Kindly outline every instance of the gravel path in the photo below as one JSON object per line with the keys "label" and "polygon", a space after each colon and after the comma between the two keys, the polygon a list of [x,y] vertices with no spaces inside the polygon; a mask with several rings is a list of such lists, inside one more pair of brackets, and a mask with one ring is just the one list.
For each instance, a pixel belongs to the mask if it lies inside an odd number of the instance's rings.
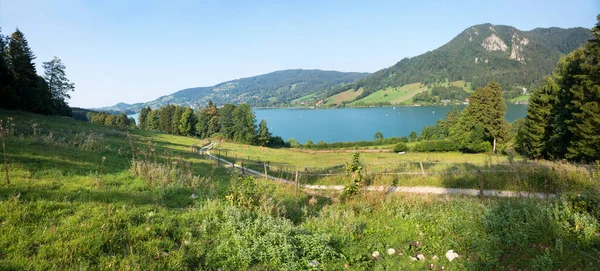
{"label": "gravel path", "polygon": [[[370,191],[382,191],[389,192],[421,194],[437,194],[442,195],[446,194],[457,195],[469,195],[478,196],[480,192],[478,189],[448,188],[438,187],[417,186],[413,187],[392,186],[388,187],[384,186],[368,186],[363,189]],[[483,192],[485,196],[504,197],[514,197],[537,198],[541,198],[541,199],[554,197],[557,195],[553,194],[508,191],[496,190],[484,190]],[[330,190],[343,191],[346,186],[340,185],[305,185],[299,185],[303,188],[313,190]],[[210,149],[214,148],[217,143],[212,143],[199,150],[201,151],[205,151],[208,156],[213,159],[218,160],[228,166],[241,169],[241,166],[217,157],[210,154]],[[275,177],[268,175],[268,179],[289,184],[293,184],[295,182]],[[254,175],[265,177],[265,174],[245,167],[244,170]]]}

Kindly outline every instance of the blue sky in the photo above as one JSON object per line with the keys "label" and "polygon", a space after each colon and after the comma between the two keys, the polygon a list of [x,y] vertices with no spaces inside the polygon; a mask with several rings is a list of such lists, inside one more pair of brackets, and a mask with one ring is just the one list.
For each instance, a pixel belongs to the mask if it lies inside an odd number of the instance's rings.
{"label": "blue sky", "polygon": [[112,105],[118,102],[145,102],[184,88],[213,85],[224,81],[266,73],[278,70],[295,68],[371,72],[393,65],[402,58],[415,56],[439,47],[471,25],[486,23],[510,25],[522,30],[530,30],[536,27],[592,27],[600,10],[600,0],[564,1],[388,1],[384,0],[358,1],[156,1],[118,1],[72,0],[58,1],[0,0],[0,26],[4,35],[10,34],[17,27],[23,31],[37,57],[38,73],[42,74],[41,62],[50,60],[54,56],[60,56],[67,68],[67,76],[77,85],[69,105],[81,107],[96,107]]}

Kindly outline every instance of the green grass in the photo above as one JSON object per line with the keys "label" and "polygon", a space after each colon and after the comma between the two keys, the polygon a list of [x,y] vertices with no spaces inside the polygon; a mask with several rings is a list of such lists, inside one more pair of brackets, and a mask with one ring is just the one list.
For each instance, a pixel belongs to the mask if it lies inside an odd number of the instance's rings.
{"label": "green grass", "polygon": [[[190,151],[190,146],[207,144],[202,140],[144,131],[122,131],[61,118],[6,111],[0,111],[0,119],[14,118],[7,144],[10,186],[0,177],[0,270],[307,270],[311,261],[318,261],[318,270],[425,270],[431,264],[446,270],[595,270],[600,263],[599,206],[598,195],[564,196],[552,200],[478,198],[458,196],[434,196],[370,193],[342,202],[337,192],[295,191],[294,186],[241,178]],[[351,158],[347,153],[316,154],[285,150],[261,151],[253,147],[246,151],[242,145],[226,143],[219,146],[229,148],[228,156],[235,152],[263,158],[276,157],[282,163],[299,164],[342,163]],[[404,156],[381,154],[363,154],[364,161],[393,163],[409,160],[468,161],[473,164],[485,166],[487,157],[482,155],[440,154],[408,154]],[[132,155],[137,163],[151,165],[146,175],[132,170]],[[443,255],[451,249],[461,255],[450,263]],[[420,253],[427,258],[423,261],[413,261],[409,258]],[[370,255],[377,250],[383,255],[375,260]],[[395,255],[386,255],[388,247],[398,251]],[[185,177],[190,169],[194,178]],[[560,164],[551,164],[560,172]],[[33,123],[38,124],[34,136]]]}
{"label": "green grass", "polygon": [[517,102],[524,102],[529,101],[529,100],[531,96],[529,95],[522,95],[520,96],[519,96],[511,100],[511,101],[516,103]]}
{"label": "green grass", "polygon": [[357,90],[352,89],[336,94],[328,98],[326,105],[338,104],[338,105],[343,103],[341,102],[346,102],[354,100],[357,96],[358,97],[361,93],[362,95],[363,89],[361,88]]}
{"label": "green grass", "polygon": [[[350,105],[358,106],[359,105],[365,105],[388,102],[394,105],[409,105],[413,104],[412,98],[417,94],[430,89],[428,87],[419,83],[413,83],[397,88],[389,87],[385,89],[376,91],[366,97],[356,101],[353,101]],[[471,83],[463,80],[449,82],[446,78],[446,82],[438,84],[442,86],[457,86],[462,88],[468,92],[472,92]]]}
{"label": "green grass", "polygon": [[[453,188],[479,188],[479,178],[476,171],[481,170],[486,189],[556,193],[562,191],[578,192],[593,189],[598,186],[598,182],[593,180],[588,169],[574,165],[541,161],[524,161],[519,158],[513,158],[512,164],[507,155],[471,154],[455,152],[431,153],[408,152],[401,155],[384,150],[384,152],[361,152],[361,160],[370,184],[374,185],[427,186]],[[242,163],[260,172],[264,170],[264,163],[269,163],[270,175],[293,180],[296,169],[300,172],[300,182],[305,184],[348,185],[353,181],[345,173],[345,163],[350,163],[352,152],[348,150],[326,150],[320,151],[293,149],[269,149],[230,143],[219,143],[212,153],[220,156],[238,164]]]}
{"label": "green grass", "polygon": [[302,103],[303,102],[307,102],[313,100],[316,95],[315,93],[307,95],[306,95],[299,98],[291,101],[292,104]]}
{"label": "green grass", "polygon": [[383,90],[377,91],[359,100],[350,103],[350,105],[367,104],[386,102],[389,102],[393,104],[400,104],[406,100],[411,98],[415,95],[427,89],[427,87],[423,86],[419,83],[414,83],[403,86],[399,88],[394,88],[390,87]]}

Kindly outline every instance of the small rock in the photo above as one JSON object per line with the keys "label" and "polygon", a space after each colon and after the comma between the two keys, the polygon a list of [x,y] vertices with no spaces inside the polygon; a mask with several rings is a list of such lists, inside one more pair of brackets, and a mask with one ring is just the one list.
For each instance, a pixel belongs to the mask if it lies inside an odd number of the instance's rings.
{"label": "small rock", "polygon": [[387,251],[388,256],[389,255],[392,255],[396,253],[396,250],[393,248],[389,248]]}
{"label": "small rock", "polygon": [[421,260],[425,260],[426,258],[423,254],[419,254],[415,257],[417,257],[417,259]]}
{"label": "small rock", "polygon": [[197,196],[195,193],[191,195],[190,198],[193,199],[197,199],[198,198],[198,194]]}
{"label": "small rock", "polygon": [[430,263],[429,265],[428,263],[428,269],[431,270],[435,270],[435,265]]}
{"label": "small rock", "polygon": [[454,259],[460,256],[455,252],[452,250],[448,250],[445,255],[447,259],[451,262]]}
{"label": "small rock", "polygon": [[438,256],[436,255],[435,255],[431,258],[434,260],[438,260]]}
{"label": "small rock", "polygon": [[316,260],[312,260],[311,262],[310,260],[309,266],[312,267],[317,267],[319,266],[319,262]]}
{"label": "small rock", "polygon": [[411,261],[414,261],[419,260],[415,257],[410,256]]}
{"label": "small rock", "polygon": [[380,253],[378,251],[374,251],[372,254],[372,257],[375,258],[379,258],[380,257]]}

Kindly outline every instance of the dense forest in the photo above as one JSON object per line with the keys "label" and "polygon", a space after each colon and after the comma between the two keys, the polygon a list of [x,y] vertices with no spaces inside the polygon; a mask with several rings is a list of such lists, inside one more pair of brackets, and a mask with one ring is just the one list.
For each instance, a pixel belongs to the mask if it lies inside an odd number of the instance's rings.
{"label": "dense forest", "polygon": [[355,99],[361,99],[376,91],[390,87],[399,87],[411,83],[436,84],[446,80],[453,81],[464,80],[472,83],[473,88],[481,87],[491,80],[497,81],[505,91],[519,92],[522,87],[532,89],[540,84],[544,76],[550,74],[555,64],[561,56],[569,53],[591,38],[589,29],[581,28],[562,29],[558,28],[539,28],[529,31],[522,31],[509,26],[485,24],[470,27],[446,44],[437,49],[415,57],[403,59],[393,66],[379,71],[350,85],[332,89],[326,94],[331,95],[347,90],[363,88],[362,94]]}
{"label": "dense forest", "polygon": [[23,33],[18,28],[10,36],[6,37],[2,34],[0,30],[0,108],[28,111],[41,114],[55,114],[67,116],[71,116],[71,110],[67,104],[66,100],[70,98],[69,93],[74,91],[74,84],[70,82],[66,77],[65,70],[65,66],[59,58],[55,57],[51,60],[43,63],[44,71],[44,76],[38,76],[34,61],[36,58],[28,43]]}
{"label": "dense forest", "polygon": [[362,73],[296,69],[278,71],[266,74],[224,82],[211,87],[202,87],[185,89],[146,103],[129,104],[121,103],[114,106],[98,109],[103,111],[124,112],[129,113],[140,112],[141,108],[148,106],[155,108],[172,104],[197,108],[204,106],[210,101],[220,105],[228,103],[237,104],[247,103],[252,106],[262,107],[273,106],[281,106],[285,104],[289,104],[294,100],[310,94],[321,93],[337,85],[352,83],[370,74]]}
{"label": "dense forest", "polygon": [[552,76],[546,77],[542,86],[533,92],[528,110],[527,116],[518,128],[517,137],[517,150],[523,155],[533,159],[566,159],[576,161],[592,162],[600,159],[600,16],[598,16],[598,22],[592,30],[594,38],[581,47],[560,60]]}

